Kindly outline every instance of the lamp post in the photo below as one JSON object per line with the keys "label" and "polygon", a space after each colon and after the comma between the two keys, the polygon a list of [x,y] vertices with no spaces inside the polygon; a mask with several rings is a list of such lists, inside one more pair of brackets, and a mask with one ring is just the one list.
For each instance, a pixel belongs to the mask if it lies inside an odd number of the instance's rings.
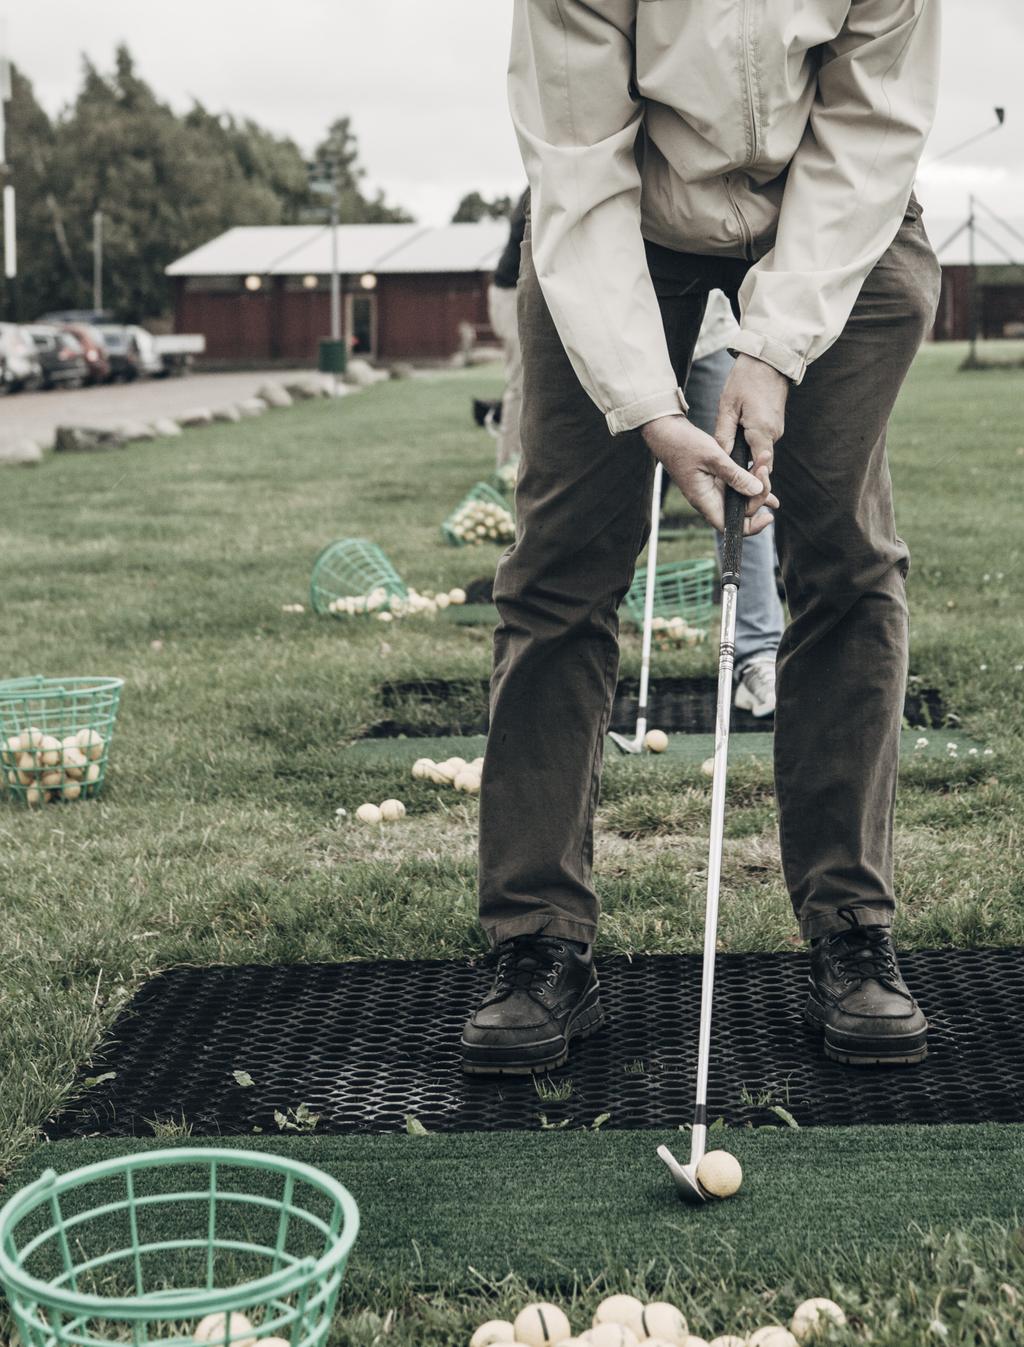
{"label": "lamp post", "polygon": [[16,203],[15,187],[10,180],[11,171],[6,160],[6,120],[5,105],[11,98],[12,92],[10,63],[5,53],[5,27],[0,23],[0,176],[4,181],[2,196],[3,210],[3,246],[5,287],[9,299],[10,317],[16,322],[19,314],[17,271]]}
{"label": "lamp post", "polygon": [[330,338],[332,346],[331,367],[336,393],[339,373],[344,372],[345,364],[343,349],[341,274],[339,268],[339,193],[340,187],[337,156],[328,152],[319,160],[308,165],[310,192],[329,199],[330,260]]}

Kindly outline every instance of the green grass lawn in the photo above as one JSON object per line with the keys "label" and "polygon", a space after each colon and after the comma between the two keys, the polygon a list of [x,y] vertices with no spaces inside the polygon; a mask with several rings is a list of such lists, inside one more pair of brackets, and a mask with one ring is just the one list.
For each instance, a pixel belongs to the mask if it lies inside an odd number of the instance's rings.
{"label": "green grass lawn", "polygon": [[[118,673],[127,680],[106,793],[98,801],[30,812],[7,799],[0,807],[0,1168],[21,1159],[113,1016],[149,973],[171,964],[461,955],[482,948],[474,922],[474,800],[409,777],[402,755],[350,747],[372,722],[392,715],[379,690],[385,681],[432,677],[478,683],[489,667],[489,630],[418,618],[385,625],[284,614],[281,605],[305,601],[311,563],[326,541],[353,533],[379,540],[407,581],[421,589],[450,587],[493,572],[498,550],[445,547],[437,526],[468,486],[491,471],[491,441],[470,423],[469,398],[498,393],[492,373],[469,372],[378,386],[339,403],[313,402],[239,426],[220,426],[124,451],[51,459],[37,471],[4,473],[0,542],[4,563],[0,675]],[[900,526],[911,547],[912,675],[941,693],[967,738],[951,758],[941,726],[926,732],[928,750],[905,755],[898,819],[899,938],[904,946],[1024,944],[1024,888],[1019,861],[1024,779],[1024,626],[1021,622],[1024,370],[955,372],[963,350],[936,346],[919,357],[893,423],[890,444]],[[689,752],[608,762],[595,861],[605,908],[600,950],[693,951],[701,942],[708,784]],[[887,1315],[949,1318],[951,1342],[999,1342],[1009,1302],[998,1285],[1024,1283],[1013,1225],[1002,1219],[983,1231],[928,1235],[904,1265],[830,1271],[884,1325]],[[770,763],[748,755],[731,774],[721,938],[725,949],[780,949],[794,942],[793,922],[779,873]],[[374,1308],[401,1311],[393,1342],[453,1342],[472,1318],[513,1292],[504,1284],[439,1299],[401,1279],[380,1291]],[[720,1291],[750,1312],[771,1288],[731,1249]],[[355,805],[394,794],[407,802],[409,818],[383,832],[350,822]],[[714,673],[711,645],[657,656],[656,674]],[[711,554],[710,534],[693,528],[665,546],[670,558]],[[626,636],[622,670],[638,671],[639,640]],[[884,1329],[875,1342],[935,1341]],[[465,693],[466,711],[479,709],[479,692]],[[987,1339],[975,1314],[992,1316]]]}

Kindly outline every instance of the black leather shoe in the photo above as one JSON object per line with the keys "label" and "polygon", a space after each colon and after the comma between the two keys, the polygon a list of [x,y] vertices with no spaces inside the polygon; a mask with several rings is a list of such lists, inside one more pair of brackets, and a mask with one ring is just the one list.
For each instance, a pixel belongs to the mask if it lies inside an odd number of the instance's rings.
{"label": "black leather shoe", "polygon": [[571,1041],[594,1032],[603,1021],[598,984],[590,947],[551,937],[532,935],[510,939],[497,947],[495,980],[481,1005],[466,1023],[461,1041],[464,1070],[470,1073],[526,1074],[551,1070],[567,1061]]}
{"label": "black leather shoe", "polygon": [[902,978],[888,928],[876,925],[858,925],[850,912],[851,929],[813,940],[811,951],[810,990],[805,1010],[806,1019],[824,1030],[824,1047],[827,1057],[849,1065],[916,1064],[927,1056],[927,1021]]}

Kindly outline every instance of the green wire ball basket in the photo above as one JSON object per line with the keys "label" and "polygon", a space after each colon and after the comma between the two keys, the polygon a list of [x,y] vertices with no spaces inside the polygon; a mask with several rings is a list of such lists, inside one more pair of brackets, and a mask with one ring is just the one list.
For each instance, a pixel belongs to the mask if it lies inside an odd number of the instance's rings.
{"label": "green wire ball basket", "polygon": [[78,677],[62,679],[38,676],[0,681],[0,782],[16,799],[30,806],[87,799],[98,795],[105,780],[111,742],[124,679],[109,677]]}
{"label": "green wire ball basket", "polygon": [[310,1165],[273,1155],[225,1148],[184,1147],[109,1159],[57,1176],[52,1169],[14,1195],[0,1212],[0,1282],[7,1294],[24,1347],[135,1347],[152,1342],[213,1347],[280,1347],[321,1347],[327,1338],[347,1260],[358,1231],[359,1215],[354,1199],[340,1183]]}
{"label": "green wire ball basket", "polygon": [[351,598],[366,598],[376,591],[382,591],[386,597],[408,598],[407,587],[380,546],[364,538],[346,538],[331,543],[321,551],[314,564],[310,588],[311,607],[318,614],[336,613],[336,601]]}
{"label": "green wire ball basket", "polygon": [[[481,481],[475,484],[443,522],[441,526],[442,537],[451,545],[459,547],[479,544],[485,541],[511,542],[510,534],[514,528],[514,519],[508,498],[486,482]],[[468,537],[462,518],[471,512],[480,520],[480,529],[474,524]],[[495,538],[490,536],[491,526],[482,523],[488,512],[496,512],[501,525],[494,525]]]}
{"label": "green wire ball basket", "polygon": [[[706,632],[710,624],[716,563],[712,558],[701,558],[687,561],[671,562],[656,566],[653,616],[664,618],[681,618],[688,626]],[[645,566],[637,570],[624,601],[629,617],[637,626],[642,627],[644,619],[647,570]]]}

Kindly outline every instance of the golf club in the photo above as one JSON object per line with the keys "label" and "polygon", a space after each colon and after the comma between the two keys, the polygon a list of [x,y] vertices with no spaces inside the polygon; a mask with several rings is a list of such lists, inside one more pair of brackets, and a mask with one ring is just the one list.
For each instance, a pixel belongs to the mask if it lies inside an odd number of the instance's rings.
{"label": "golf club", "polygon": [[643,749],[643,743],[647,730],[647,711],[654,602],[663,474],[663,464],[658,460],[655,469],[652,493],[651,526],[647,560],[641,670],[639,693],[638,716],[635,735],[631,738],[618,732],[609,732],[609,736],[622,752],[638,755]]}
{"label": "golf club", "polygon": [[[727,486],[725,494],[725,526],[722,556],[722,609],[710,829],[696,1088],[689,1164],[681,1165],[666,1145],[656,1152],[671,1172],[681,1195],[690,1202],[713,1200],[697,1179],[697,1168],[706,1151],[707,1127],[707,1093],[721,867],[723,846],[725,795],[733,677],[737,598],[739,586],[746,498]],[[738,428],[732,454],[733,461],[746,469],[750,463],[749,451],[743,432]]]}

